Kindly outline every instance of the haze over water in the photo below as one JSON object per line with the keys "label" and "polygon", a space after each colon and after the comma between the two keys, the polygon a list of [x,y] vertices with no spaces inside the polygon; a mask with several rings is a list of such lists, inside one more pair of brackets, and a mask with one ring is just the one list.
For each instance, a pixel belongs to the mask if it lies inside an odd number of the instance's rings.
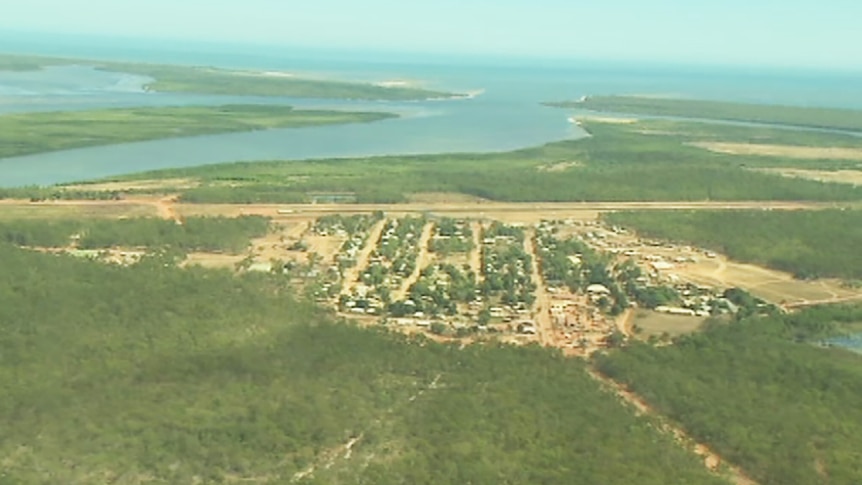
{"label": "haze over water", "polygon": [[506,151],[584,135],[567,120],[568,112],[541,106],[540,102],[576,99],[584,95],[631,94],[700,98],[736,101],[862,109],[862,77],[849,74],[795,71],[754,71],[740,69],[641,65],[586,62],[523,61],[486,58],[426,58],[418,61],[401,55],[285,49],[229,45],[199,45],[181,50],[168,43],[115,42],[107,44],[83,40],[77,43],[2,36],[4,51],[69,57],[199,65],[297,73],[301,76],[368,81],[403,80],[421,82],[424,87],[463,93],[482,90],[482,94],[472,99],[414,102],[360,102],[356,101],[234,97],[142,92],[141,87],[148,79],[119,73],[98,72],[86,66],[56,67],[37,72],[14,73],[0,72],[0,113],[89,109],[113,107],[247,103],[288,104],[301,108],[317,108],[391,111],[403,117],[378,123],[275,130],[162,140],[71,150],[0,160],[0,186],[60,183],[156,169],[236,161],[319,158],[422,153]]}

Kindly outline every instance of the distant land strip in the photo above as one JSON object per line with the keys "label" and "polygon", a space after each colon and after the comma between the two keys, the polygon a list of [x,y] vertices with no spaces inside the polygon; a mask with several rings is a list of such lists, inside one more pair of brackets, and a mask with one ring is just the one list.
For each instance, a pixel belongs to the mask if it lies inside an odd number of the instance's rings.
{"label": "distant land strip", "polygon": [[287,72],[273,72],[220,69],[214,67],[106,61],[68,58],[8,55],[0,54],[0,71],[33,71],[52,66],[84,65],[105,71],[133,74],[153,78],[143,89],[150,91],[224,95],[372,100],[390,100],[399,101],[455,98],[467,96],[457,94],[426,89],[408,84],[388,83],[369,83],[307,78]]}
{"label": "distant land strip", "polygon": [[697,118],[730,121],[775,124],[824,129],[862,132],[862,110],[753,104],[716,101],[678,99],[638,96],[585,96],[582,100],[545,103],[549,106],[563,108],[588,110],[598,112],[653,116],[666,116],[688,118]]}
{"label": "distant land strip", "polygon": [[105,109],[85,111],[22,113],[0,115],[0,159],[33,154],[77,148],[170,138],[283,128],[292,128],[377,121],[397,116],[393,114],[373,112],[348,112],[321,110],[294,110],[291,106],[241,105],[160,107]]}

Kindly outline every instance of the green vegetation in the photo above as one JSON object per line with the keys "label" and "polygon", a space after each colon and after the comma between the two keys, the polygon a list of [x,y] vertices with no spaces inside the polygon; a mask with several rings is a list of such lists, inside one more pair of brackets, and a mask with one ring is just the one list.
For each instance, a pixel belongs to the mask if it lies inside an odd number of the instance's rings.
{"label": "green vegetation", "polygon": [[179,224],[174,221],[154,218],[140,218],[116,220],[99,219],[13,220],[0,222],[0,241],[22,246],[43,247],[67,247],[75,240],[80,249],[100,249],[118,246],[125,247],[144,247],[152,249],[169,249],[182,252],[193,251],[210,251],[240,253],[248,247],[251,238],[264,236],[269,231],[269,219],[258,216],[242,216],[237,218],[215,217],[189,217]]}
{"label": "green vegetation", "polygon": [[524,245],[525,234],[523,228],[505,225],[495,221],[483,231],[483,245],[481,249],[481,258],[484,278],[478,289],[488,305],[500,304],[523,310],[529,308],[535,301],[536,282],[532,281],[531,272],[533,261],[531,255],[526,252]]}
{"label": "green vegetation", "polygon": [[41,69],[43,66],[42,62],[35,58],[22,56],[18,56],[0,55],[0,71],[33,71]]}
{"label": "green vegetation", "polygon": [[312,98],[383,100],[415,100],[452,97],[450,93],[407,87],[386,87],[368,83],[360,83],[266,75],[260,72],[223,70],[214,68],[137,64],[124,64],[112,63],[102,65],[103,69],[113,71],[144,75],[154,78],[156,82],[146,85],[147,89],[164,92],[176,92],[223,95],[269,96]]}
{"label": "green vegetation", "polygon": [[[463,269],[451,264],[438,264],[423,268],[417,281],[409,288],[408,295],[409,300],[392,302],[387,307],[388,313],[394,317],[412,316],[418,311],[430,318],[437,318],[442,315],[454,316],[458,314],[457,304],[472,302],[476,297],[476,275],[471,271]],[[444,326],[434,333],[444,333],[448,327]]]}
{"label": "green vegetation", "polygon": [[[757,167],[780,166],[781,161],[768,157],[726,155],[691,146],[693,142],[719,138],[744,141],[755,135],[765,142],[779,142],[793,136],[789,130],[739,130],[718,126],[712,132],[699,123],[661,121],[622,125],[591,122],[584,125],[594,135],[586,139],[557,142],[540,147],[504,153],[482,154],[451,154],[306,161],[239,163],[160,171],[123,178],[191,178],[201,182],[201,187],[186,190],[181,197],[186,202],[287,202],[310,201],[314,193],[354,194],[356,202],[404,202],[409,194],[425,192],[461,193],[499,201],[621,201],[678,200],[792,200],[841,201],[862,200],[862,188],[786,177],[749,170]],[[808,134],[806,140],[811,143],[831,143],[839,139],[850,145],[854,140],[847,136]],[[824,167],[821,161],[793,160],[794,165]],[[562,171],[542,169],[554,165],[567,166]]]}
{"label": "green vegetation", "polygon": [[727,102],[628,96],[591,96],[582,101],[550,103],[551,106],[581,109],[603,112],[696,118],[789,125],[795,126],[856,131],[862,131],[862,111],[855,110],[748,104]]}
{"label": "green vegetation", "polygon": [[70,244],[72,236],[80,231],[84,224],[82,220],[72,220],[64,218],[47,220],[37,219],[5,220],[0,223],[0,242],[21,246],[38,247],[64,247]]}
{"label": "green vegetation", "polygon": [[293,128],[333,124],[376,121],[393,117],[389,114],[352,112],[295,110],[288,106],[242,105],[226,105],[222,106],[200,106],[112,109],[89,111],[11,114],[0,115],[0,158],[83,147],[167,138],[242,131],[250,131],[277,128]]}
{"label": "green vegetation", "polygon": [[762,485],[805,485],[820,483],[855,485],[862,479],[862,364],[861,357],[844,350],[819,348],[808,343],[839,331],[841,326],[833,322],[862,322],[862,307],[837,307],[813,308],[800,314],[750,319],[731,324],[707,323],[705,332],[676,339],[676,345],[657,348],[640,343],[598,358],[596,363],[600,371],[634,390],[659,411],[682,425],[695,439],[708,444],[729,461],[740,466]]}
{"label": "green vegetation", "polygon": [[572,237],[561,239],[556,236],[553,230],[545,228],[537,232],[536,244],[539,249],[539,268],[545,281],[551,286],[564,286],[573,292],[585,292],[588,286],[595,284],[604,285],[611,292],[606,296],[602,296],[598,303],[601,309],[615,315],[622,313],[628,306],[629,301],[624,289],[631,285],[631,292],[644,290],[634,281],[641,276],[636,266],[628,264],[623,267],[629,271],[619,271],[613,265],[613,257],[596,251],[580,239]]}
{"label": "green vegetation", "polygon": [[468,253],[474,249],[473,232],[468,222],[444,217],[439,220],[435,226],[435,232],[429,244],[429,251],[436,253],[444,257],[458,253]]}
{"label": "green vegetation", "polygon": [[370,255],[369,264],[359,276],[359,281],[368,288],[352,295],[343,294],[339,303],[342,310],[348,309],[377,313],[391,301],[392,295],[415,270],[420,249],[420,236],[427,221],[422,217],[407,217],[386,221],[379,239],[375,242],[375,247]]}
{"label": "green vegetation", "polygon": [[286,75],[268,75],[262,72],[219,69],[210,67],[113,62],[77,59],[0,55],[0,70],[14,70],[18,71],[35,70],[48,66],[75,64],[90,65],[101,70],[141,75],[155,79],[144,88],[152,91],[223,95],[256,96],[382,100],[415,100],[452,97],[454,94],[413,87],[386,87],[368,83],[348,82],[318,79],[308,79]]}
{"label": "green vegetation", "polygon": [[[259,481],[339,484],[600,483],[611,485],[684,483],[694,485],[717,485],[725,482],[707,474],[697,459],[645,419],[637,418],[584,373],[584,365],[543,349],[486,345],[461,349],[336,323],[322,310],[293,298],[281,277],[252,274],[237,278],[227,271],[176,268],[155,257],[127,269],[20,250],[0,244],[0,388],[0,454],[3,458],[2,483],[90,483],[97,482],[228,483]],[[311,467],[315,471],[301,479],[296,474]]]}
{"label": "green vegetation", "polygon": [[790,272],[800,278],[833,277],[852,279],[862,278],[862,215],[861,210],[821,210],[817,211],[706,211],[622,212],[610,214],[604,217],[608,223],[632,228],[644,236],[671,240],[708,248],[724,253],[736,260],[766,265],[773,268]]}

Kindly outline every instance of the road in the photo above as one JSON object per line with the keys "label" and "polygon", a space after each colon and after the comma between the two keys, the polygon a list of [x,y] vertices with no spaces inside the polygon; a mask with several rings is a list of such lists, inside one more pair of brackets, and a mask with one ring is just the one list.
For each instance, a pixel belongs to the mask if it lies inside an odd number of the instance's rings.
{"label": "road", "polygon": [[473,222],[471,225],[471,229],[473,233],[473,244],[474,246],[469,255],[469,263],[476,276],[476,281],[479,285],[484,279],[484,272],[482,268],[482,239],[483,225],[479,222]]}
{"label": "road", "polygon": [[430,263],[433,257],[429,251],[429,243],[433,234],[434,224],[429,222],[424,226],[418,242],[418,253],[416,261],[416,266],[411,274],[404,280],[399,288],[393,295],[393,301],[397,301],[404,300],[410,288],[418,279],[422,270],[426,266]]}
{"label": "road", "polygon": [[658,412],[647,402],[641,397],[608,377],[603,375],[597,371],[591,369],[586,372],[604,386],[610,389],[624,402],[634,408],[637,415],[649,415],[658,419],[662,431],[670,434],[680,443],[691,447],[692,451],[702,458],[705,467],[714,472],[724,471],[734,485],[759,485],[755,481],[748,477],[743,470],[729,463],[706,445],[695,440],[681,427],[672,423],[663,415]]}
{"label": "road", "polygon": [[532,257],[531,272],[531,277],[536,286],[535,296],[536,298],[533,308],[533,312],[537,329],[538,338],[540,343],[545,346],[554,345],[553,331],[553,327],[550,315],[550,300],[543,279],[540,274],[539,269],[539,257],[534,242],[535,234],[535,230],[530,230],[526,232],[524,242],[524,249]]}
{"label": "road", "polygon": [[537,218],[546,218],[550,215],[561,217],[589,212],[602,212],[624,210],[737,210],[741,209],[776,210],[823,209],[846,206],[846,204],[815,202],[774,202],[766,201],[706,202],[605,202],[521,203],[487,202],[382,204],[193,204],[177,203],[174,198],[136,197],[123,200],[110,201],[94,200],[66,200],[39,202],[32,202],[25,200],[0,200],[0,205],[39,207],[56,207],[67,206],[76,207],[131,206],[152,205],[162,217],[171,218],[198,214],[223,215],[255,214],[285,218],[334,213],[370,213],[376,211],[395,213],[420,213],[425,212],[466,215],[512,213],[532,214]]}
{"label": "road", "polygon": [[343,293],[350,294],[356,286],[360,272],[366,268],[371,254],[376,247],[386,223],[386,218],[377,222],[372,228],[363,248],[358,252],[356,260],[356,264],[345,271],[343,281],[344,285],[343,289]]}

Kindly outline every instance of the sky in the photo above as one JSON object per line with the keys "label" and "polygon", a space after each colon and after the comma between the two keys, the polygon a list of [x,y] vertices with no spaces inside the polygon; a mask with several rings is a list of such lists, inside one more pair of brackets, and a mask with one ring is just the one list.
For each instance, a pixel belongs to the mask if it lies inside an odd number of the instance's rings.
{"label": "sky", "polygon": [[656,61],[660,62],[801,67],[822,67],[862,70],[862,0],[651,0],[381,0],[3,0],[0,31],[69,33],[185,40],[273,44],[304,47],[367,49],[440,54],[450,53],[545,58]]}

